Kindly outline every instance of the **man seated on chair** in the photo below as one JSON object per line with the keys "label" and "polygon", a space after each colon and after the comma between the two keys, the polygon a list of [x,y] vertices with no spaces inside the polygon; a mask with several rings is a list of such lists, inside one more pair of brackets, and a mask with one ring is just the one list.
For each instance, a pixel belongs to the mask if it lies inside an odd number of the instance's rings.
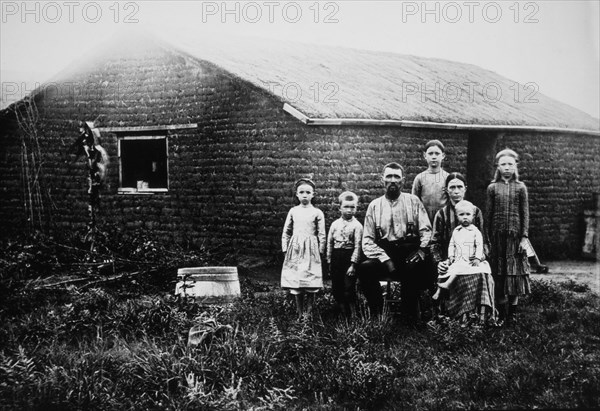
{"label": "man seated on chair", "polygon": [[423,263],[431,236],[431,225],[426,210],[417,196],[401,192],[405,179],[403,167],[397,163],[390,163],[384,166],[383,178],[386,194],[370,202],[365,217],[362,244],[363,252],[367,259],[359,265],[358,272],[360,283],[372,315],[380,314],[383,309],[383,297],[379,281],[390,279],[401,283],[401,313],[410,319],[418,319],[418,295],[420,287],[425,288],[427,276],[426,267]]}

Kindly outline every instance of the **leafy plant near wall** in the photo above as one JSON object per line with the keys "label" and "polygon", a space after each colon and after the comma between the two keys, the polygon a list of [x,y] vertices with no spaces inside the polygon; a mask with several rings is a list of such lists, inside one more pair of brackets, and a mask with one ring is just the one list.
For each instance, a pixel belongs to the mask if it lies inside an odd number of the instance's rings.
{"label": "leafy plant near wall", "polygon": [[38,109],[34,98],[28,97],[14,107],[14,111],[21,137],[21,181],[23,189],[23,201],[27,219],[27,223],[29,231],[40,230],[47,228],[52,218],[52,198],[50,192],[44,185],[44,174],[43,170],[44,160],[40,143],[40,131],[42,127]]}
{"label": "leafy plant near wall", "polygon": [[[43,167],[45,161],[42,147],[40,143],[40,134],[43,130],[35,98],[27,97],[13,108],[21,138],[21,177],[23,197],[29,232],[41,231],[45,232],[52,220],[52,210],[54,206],[50,192],[44,185],[45,177]],[[94,123],[81,121],[79,125],[79,136],[69,149],[69,154],[75,154],[78,158],[85,156],[87,167],[88,193],[88,231],[83,239],[90,245],[90,251],[94,252],[96,231],[96,215],[100,200],[100,191],[104,181],[109,160],[106,150],[98,143],[99,131],[94,127]]]}

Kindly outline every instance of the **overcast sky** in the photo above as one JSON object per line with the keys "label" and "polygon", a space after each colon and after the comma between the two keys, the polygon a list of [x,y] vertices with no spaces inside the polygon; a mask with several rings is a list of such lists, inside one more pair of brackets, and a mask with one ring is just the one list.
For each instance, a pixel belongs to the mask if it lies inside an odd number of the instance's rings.
{"label": "overcast sky", "polygon": [[168,27],[190,27],[208,36],[226,33],[260,37],[272,37],[285,40],[379,50],[446,59],[475,64],[524,84],[535,84],[539,92],[569,104],[599,118],[600,114],[599,1],[318,1],[170,1],[84,1],[26,2],[1,0],[2,17],[0,31],[0,69],[3,99],[8,92],[14,93],[14,82],[24,80],[42,82],[58,72],[84,52],[96,46],[121,27],[143,27],[158,31]]}

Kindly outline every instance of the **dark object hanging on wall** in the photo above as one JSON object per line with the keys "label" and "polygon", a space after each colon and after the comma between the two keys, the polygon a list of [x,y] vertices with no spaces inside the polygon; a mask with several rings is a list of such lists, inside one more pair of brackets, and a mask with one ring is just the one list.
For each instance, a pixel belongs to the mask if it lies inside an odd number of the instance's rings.
{"label": "dark object hanging on wall", "polygon": [[77,139],[71,146],[69,152],[76,155],[79,158],[84,155],[87,161],[88,177],[88,231],[83,240],[90,243],[90,250],[93,251],[94,245],[96,226],[96,212],[100,202],[100,192],[106,174],[106,170],[108,163],[108,156],[105,149],[100,145],[100,133],[98,129],[94,127],[94,123],[90,121],[82,121],[78,124],[80,133]]}

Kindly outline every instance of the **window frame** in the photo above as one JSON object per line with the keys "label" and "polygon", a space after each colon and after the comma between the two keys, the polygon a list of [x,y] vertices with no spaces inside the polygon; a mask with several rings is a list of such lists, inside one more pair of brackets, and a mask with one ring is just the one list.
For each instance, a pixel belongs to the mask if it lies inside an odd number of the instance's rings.
{"label": "window frame", "polygon": [[[168,135],[164,134],[165,135],[151,135],[135,136],[127,135],[117,136],[117,146],[119,166],[119,183],[118,194],[135,194],[144,195],[169,192],[170,181],[169,176],[169,142]],[[129,141],[133,140],[165,140],[165,156],[166,178],[166,188],[145,188],[139,189],[136,187],[123,187],[123,164],[121,142],[124,141]]]}

